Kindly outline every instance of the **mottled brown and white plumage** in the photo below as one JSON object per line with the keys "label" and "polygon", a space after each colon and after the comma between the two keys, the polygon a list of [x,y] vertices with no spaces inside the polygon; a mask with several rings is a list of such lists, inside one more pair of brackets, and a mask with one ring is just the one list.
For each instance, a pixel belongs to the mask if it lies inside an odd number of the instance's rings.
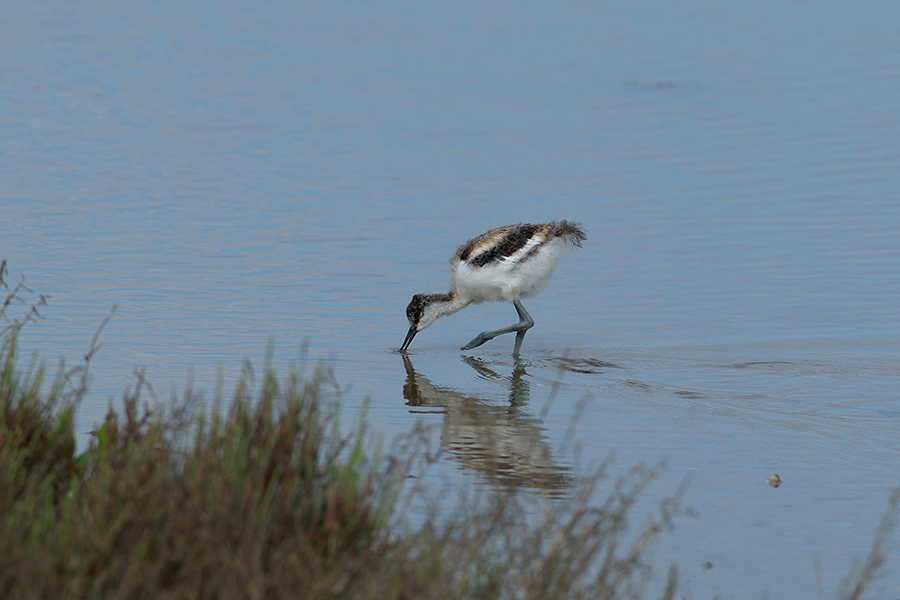
{"label": "mottled brown and white plumage", "polygon": [[428,327],[441,317],[455,313],[471,303],[490,301],[512,302],[520,318],[519,323],[497,330],[483,332],[461,349],[474,348],[503,333],[517,332],[514,354],[517,356],[526,331],[534,324],[519,299],[535,295],[544,288],[562,253],[567,247],[580,247],[586,236],[579,224],[563,220],[540,224],[526,224],[508,225],[491,230],[462,244],[450,259],[450,273],[451,289],[447,294],[418,294],[413,297],[406,310],[410,328],[400,350],[405,351],[417,333]]}

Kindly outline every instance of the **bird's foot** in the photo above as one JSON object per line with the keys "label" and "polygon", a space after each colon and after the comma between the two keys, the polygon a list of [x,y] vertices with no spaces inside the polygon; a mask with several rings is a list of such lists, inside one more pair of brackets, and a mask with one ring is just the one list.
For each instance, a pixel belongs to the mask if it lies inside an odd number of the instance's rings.
{"label": "bird's foot", "polygon": [[468,350],[479,346],[485,343],[490,340],[495,336],[491,335],[488,335],[488,332],[481,332],[473,339],[467,344],[462,347],[461,350]]}

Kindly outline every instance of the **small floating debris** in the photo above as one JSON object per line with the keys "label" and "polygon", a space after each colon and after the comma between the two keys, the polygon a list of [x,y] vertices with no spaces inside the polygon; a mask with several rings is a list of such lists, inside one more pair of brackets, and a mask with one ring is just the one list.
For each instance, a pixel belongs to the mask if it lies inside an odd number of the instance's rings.
{"label": "small floating debris", "polygon": [[782,479],[777,474],[773,474],[767,478],[767,483],[774,488],[778,488],[782,483]]}

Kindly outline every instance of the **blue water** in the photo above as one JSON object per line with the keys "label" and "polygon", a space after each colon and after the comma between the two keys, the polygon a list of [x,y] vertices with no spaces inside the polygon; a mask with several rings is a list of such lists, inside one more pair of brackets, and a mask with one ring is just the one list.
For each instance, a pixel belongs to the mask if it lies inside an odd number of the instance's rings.
{"label": "blue water", "polygon": [[[91,366],[93,386],[77,417],[84,438],[142,367],[161,401],[191,385],[211,397],[220,381],[227,394],[245,357],[261,367],[270,338],[280,371],[304,362],[303,344],[333,367],[349,422],[368,395],[373,433],[391,440],[419,421],[434,427],[447,455],[429,474],[437,486],[519,487],[563,495],[580,474],[613,454],[613,471],[667,460],[667,474],[647,492],[646,512],[690,476],[685,502],[698,512],[664,535],[653,558],[662,579],[669,561],[678,563],[688,597],[811,597],[817,593],[816,559],[828,596],[868,548],[892,488],[898,485],[900,310],[900,106],[900,6],[890,3],[648,3],[370,3],[28,2],[11,0],[0,7],[0,257],[36,291],[51,295],[43,320],[26,328],[21,345],[55,364],[60,356],[76,365],[103,318],[117,305]],[[447,291],[447,257],[464,240],[498,224],[577,219],[589,233],[584,248],[564,257],[546,292],[525,304],[535,320],[516,368],[508,335],[465,354],[457,350],[477,332],[517,320],[509,305],[479,305],[439,322],[414,340],[407,363],[396,353],[407,328],[403,310],[413,293]],[[900,589],[900,555],[895,544],[872,596],[891,597]],[[777,490],[765,482],[775,472],[785,481]]]}

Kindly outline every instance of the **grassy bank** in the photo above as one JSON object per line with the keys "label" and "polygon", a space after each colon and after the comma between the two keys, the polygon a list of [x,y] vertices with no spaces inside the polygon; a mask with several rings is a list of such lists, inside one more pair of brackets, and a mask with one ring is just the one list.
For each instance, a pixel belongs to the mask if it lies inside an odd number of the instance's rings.
{"label": "grassy bank", "polygon": [[[614,482],[597,473],[567,498],[541,503],[536,497],[508,492],[481,492],[439,518],[414,525],[403,519],[405,504],[414,493],[407,476],[425,460],[412,434],[404,456],[380,457],[361,423],[352,434],[340,434],[336,414],[321,395],[322,370],[305,379],[293,374],[280,379],[268,370],[258,386],[239,384],[232,398],[204,404],[189,396],[169,406],[148,406],[141,397],[142,383],[125,392],[117,410],[111,408],[82,453],[75,449],[74,412],[87,390],[90,361],[97,347],[96,337],[82,365],[67,369],[62,365],[51,380],[38,360],[20,361],[16,336],[22,325],[41,316],[36,303],[27,307],[16,322],[5,315],[30,289],[18,286],[9,290],[0,317],[10,324],[0,332],[0,598],[242,599],[247,598],[454,599],[643,598],[651,570],[645,554],[678,513],[678,500],[662,503],[656,519],[630,527],[629,514],[655,473],[640,469]],[[867,561],[854,571],[840,597],[859,599],[883,559],[882,548],[892,521],[890,512]],[[676,598],[677,572],[664,566],[655,575],[666,585],[661,598]]]}

